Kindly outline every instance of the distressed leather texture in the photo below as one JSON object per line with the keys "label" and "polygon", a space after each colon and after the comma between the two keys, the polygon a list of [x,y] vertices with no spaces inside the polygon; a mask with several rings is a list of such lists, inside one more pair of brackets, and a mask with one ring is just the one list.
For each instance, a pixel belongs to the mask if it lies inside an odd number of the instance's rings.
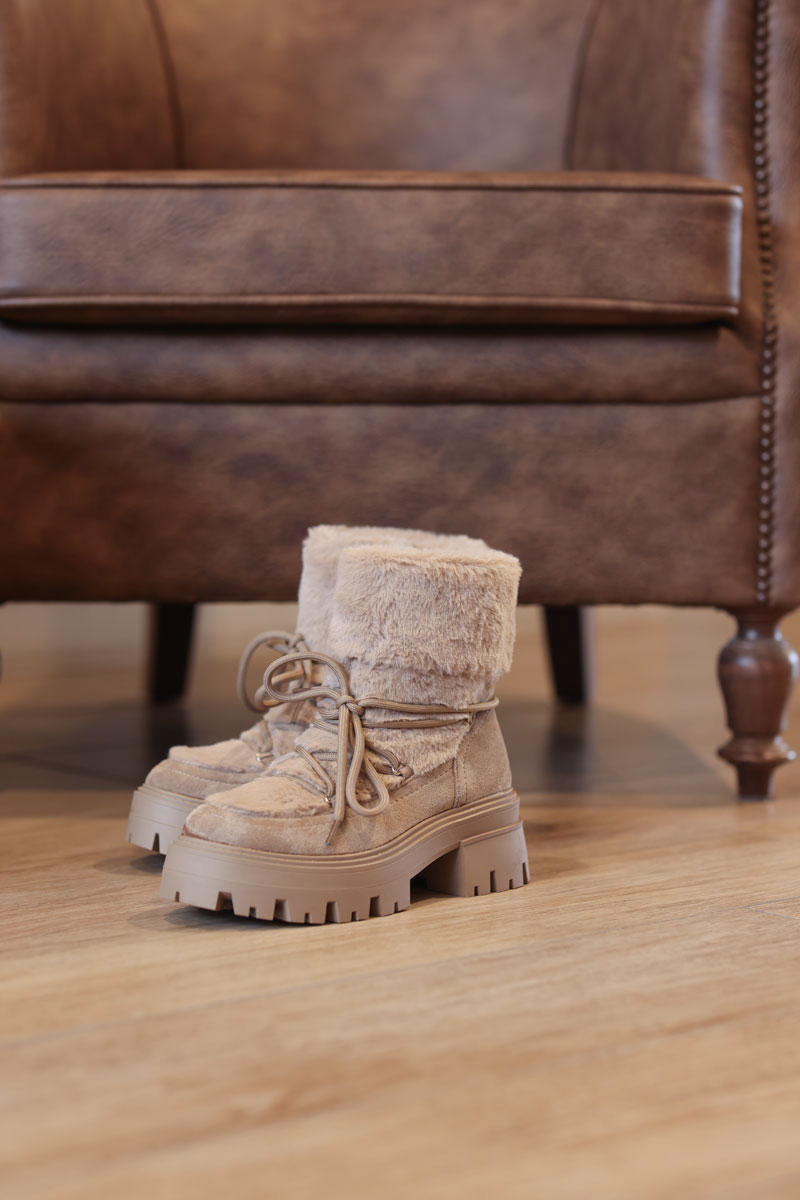
{"label": "distressed leather texture", "polygon": [[[582,170],[661,170],[709,174],[742,187],[744,199],[742,303],[736,329],[758,364],[762,399],[761,443],[751,471],[772,488],[752,515],[760,537],[766,540],[767,601],[776,608],[794,608],[800,601],[800,549],[797,536],[800,502],[797,478],[800,461],[800,315],[795,284],[800,261],[800,107],[797,85],[800,54],[800,7],[792,0],[647,0],[603,0],[596,7],[577,84],[576,109],[567,156],[568,166]],[[778,350],[770,362],[764,357],[764,313],[774,303]],[[753,553],[754,599],[761,564]],[[760,120],[763,124],[762,146],[754,132]],[[757,219],[760,200],[763,222]]]}
{"label": "distressed leather texture", "polygon": [[[522,557],[524,600],[558,603],[644,602],[792,607],[799,603],[800,323],[796,292],[800,237],[800,117],[797,87],[800,11],[794,0],[416,0],[395,7],[378,0],[13,0],[0,0],[0,177],[121,172],[612,172],[694,177],[741,190],[741,258],[737,312],[702,324],[452,326],[425,319],[412,325],[226,324],[67,325],[0,322],[0,500],[20,517],[5,524],[0,545],[0,595],[17,599],[288,599],[298,581],[298,541],[307,523],[328,520],[414,525],[478,534]],[[620,276],[636,270],[622,220],[606,248]],[[683,236],[672,230],[650,257],[656,279]],[[691,285],[702,286],[708,263],[697,256]],[[563,219],[553,240],[569,243],[572,223]],[[102,265],[82,258],[87,278]]]}
{"label": "distressed leather texture", "polygon": [[521,601],[554,603],[656,601],[679,603],[747,604],[751,598],[756,532],[751,516],[757,502],[758,400],[745,398],[705,404],[225,404],[5,404],[0,419],[0,504],[5,512],[25,512],[0,539],[0,573],[8,599],[63,599],[67,579],[72,599],[145,600],[293,600],[297,595],[302,537],[322,515],[332,523],[397,525],[479,536],[521,558]]}
{"label": "distressed leather texture", "polygon": [[[742,205],[738,189],[682,176],[563,173],[354,172],[178,173],[163,175],[126,172],[113,175],[25,177],[0,184],[0,316],[13,319],[108,324],[161,321],[194,324],[269,322],[410,324],[692,324],[734,317],[738,312]],[[618,230],[624,229],[626,254],[619,254]]]}
{"label": "distressed leather texture", "polygon": [[772,602],[780,607],[795,607],[800,600],[800,488],[797,481],[800,470],[800,311],[797,283],[800,266],[800,99],[798,81],[800,66],[800,10],[788,0],[783,0],[771,14],[771,67],[768,80],[769,102],[767,113],[771,176],[768,197],[774,268],[773,284],[778,324],[778,351],[775,378],[775,419],[772,437],[774,464],[773,542],[771,560]]}
{"label": "distressed leather texture", "polygon": [[38,172],[131,169],[164,169],[175,165],[175,135],[171,115],[171,96],[151,6],[147,0],[2,0],[0,7],[0,175],[7,177]]}
{"label": "distressed leather texture", "polygon": [[570,118],[574,72],[581,55],[585,24],[595,0],[405,0],[397,6],[378,0],[281,0],[158,0],[173,67],[180,112],[182,167],[419,170],[560,170],[565,131]]}
{"label": "distressed leather texture", "polygon": [[729,324],[665,327],[550,327],[437,328],[435,334],[424,327],[271,327],[85,327],[79,331],[66,327],[0,322],[0,395],[9,402],[146,402],[157,400],[216,405],[243,402],[266,405],[311,402],[322,404],[443,403],[689,403],[758,394],[759,361]]}

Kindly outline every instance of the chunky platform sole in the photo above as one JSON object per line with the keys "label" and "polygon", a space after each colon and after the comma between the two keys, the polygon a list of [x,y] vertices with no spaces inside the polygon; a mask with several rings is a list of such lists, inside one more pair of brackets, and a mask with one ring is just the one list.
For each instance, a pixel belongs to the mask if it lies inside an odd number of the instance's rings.
{"label": "chunky platform sole", "polygon": [[161,897],[213,911],[231,908],[237,915],[302,924],[351,921],[393,914],[410,906],[410,879],[421,874],[431,889],[459,896],[478,896],[519,887],[529,882],[529,863],[516,793],[508,792],[432,817],[376,850],[344,855],[295,855],[251,850],[209,842],[184,834],[171,843],[161,880]]}
{"label": "chunky platform sole", "polygon": [[172,841],[180,835],[187,816],[202,802],[198,799],[164,791],[148,785],[143,785],[134,792],[128,820],[126,841],[136,846],[165,854]]}

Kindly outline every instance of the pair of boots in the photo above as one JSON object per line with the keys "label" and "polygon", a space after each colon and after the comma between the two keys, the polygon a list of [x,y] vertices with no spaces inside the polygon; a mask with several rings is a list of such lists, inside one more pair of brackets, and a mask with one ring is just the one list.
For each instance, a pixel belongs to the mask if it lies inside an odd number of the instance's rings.
{"label": "pair of boots", "polygon": [[474,895],[516,887],[528,881],[527,855],[506,750],[495,714],[494,684],[511,663],[520,564],[476,539],[386,529],[322,526],[311,529],[304,544],[297,634],[264,633],[247,647],[238,676],[242,694],[248,661],[263,643],[278,651],[252,704],[263,716],[239,738],[200,748],[175,747],[134,794],[127,840],[166,853],[161,890],[163,897],[214,910],[230,906],[237,914],[302,923],[353,920],[400,911],[409,905],[411,877],[422,874],[430,887],[457,895]]}

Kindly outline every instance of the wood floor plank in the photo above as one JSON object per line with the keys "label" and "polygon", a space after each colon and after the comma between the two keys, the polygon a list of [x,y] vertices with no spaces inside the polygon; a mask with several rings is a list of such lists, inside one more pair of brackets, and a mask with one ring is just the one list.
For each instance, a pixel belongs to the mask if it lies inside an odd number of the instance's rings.
{"label": "wood floor plank", "polygon": [[[90,662],[70,701],[46,676],[0,692],[0,703],[25,750],[0,756],[0,1180],[14,1200],[250,1196],[455,1200],[475,1196],[594,1200],[796,1200],[800,1189],[800,770],[785,768],[775,805],[736,806],[713,748],[723,738],[712,660],[729,627],[720,614],[644,612],[598,614],[598,703],[588,715],[556,711],[548,704],[535,626],[522,633],[514,672],[505,685],[503,719],[522,800],[535,883],[516,892],[464,901],[418,892],[408,913],[348,926],[301,928],[252,922],[163,903],[157,896],[159,859],[123,844],[126,804],[150,751],[176,724],[153,730],[134,701],[134,668],[104,673]],[[217,696],[231,668],[201,661],[187,722],[221,736],[242,724],[234,704]]]}
{"label": "wood floor plank", "polygon": [[[404,920],[348,927],[295,930],[167,905],[156,898],[159,858],[119,845],[122,817],[93,832],[98,819],[85,819],[87,846],[73,846],[44,872],[43,867],[75,832],[74,821],[49,820],[26,837],[18,830],[15,843],[41,845],[40,856],[15,869],[17,885],[5,902],[18,914],[5,931],[6,946],[15,953],[1,969],[0,1036],[81,1025],[93,1020],[92,996],[101,997],[104,1018],[143,1014],[186,1003],[187,987],[181,951],[191,951],[192,981],[209,999],[235,997],[242,988],[290,986],[340,970],[342,946],[347,948],[346,970],[444,958],[482,951],[486,946],[527,945],[530,949],[559,936],[664,923],[699,913],[768,904],[798,888],[796,849],[785,833],[797,830],[792,808],[775,817],[758,808],[731,808],[722,819],[711,811],[699,815],[689,834],[679,814],[588,812],[579,820],[552,810],[545,820],[541,808],[528,824],[536,886],[512,894],[482,898],[469,905],[447,898],[431,898],[422,891]],[[47,1000],[54,988],[60,997],[56,1008]],[[62,956],[66,938],[71,946],[68,960]],[[107,794],[99,794],[96,803],[111,802]]]}
{"label": "wood floor plank", "polygon": [[[6,1069],[16,1083],[14,1100],[1,1119],[13,1157],[4,1164],[11,1180],[43,1143],[50,1150],[46,1178],[52,1184],[97,1151],[97,1130],[104,1130],[102,1158],[147,1156],[171,1145],[182,1147],[187,1159],[211,1160],[213,1143],[239,1139],[244,1124],[264,1136],[272,1128],[318,1121],[317,1142],[306,1142],[306,1151],[324,1153],[332,1124],[352,1118],[369,1141],[379,1136],[384,1113],[400,1110],[400,1121],[438,1118],[450,1132],[473,1112],[479,1126],[507,1124],[526,1130],[531,1147],[560,1143],[564,1152],[593,1139],[651,1136],[653,1125],[667,1138],[677,1120],[686,1135],[687,1117],[710,1120],[756,1112],[759,1096],[792,1099],[797,1117],[797,1075],[800,1068],[800,1009],[791,923],[752,910],[670,923],[656,938],[648,927],[620,939],[616,931],[542,943],[533,957],[525,946],[397,969],[383,968],[210,1005],[201,995],[177,1013],[146,1019],[102,1023],[64,1035],[38,1037],[4,1051]],[[277,1128],[271,1167],[288,1187],[292,1176]],[[739,956],[746,944],[752,968],[744,981]],[[69,1100],[68,1110],[52,1090],[53,1073]],[[391,1140],[379,1142],[379,1153],[394,1161]],[[612,1093],[617,1103],[604,1112]]]}

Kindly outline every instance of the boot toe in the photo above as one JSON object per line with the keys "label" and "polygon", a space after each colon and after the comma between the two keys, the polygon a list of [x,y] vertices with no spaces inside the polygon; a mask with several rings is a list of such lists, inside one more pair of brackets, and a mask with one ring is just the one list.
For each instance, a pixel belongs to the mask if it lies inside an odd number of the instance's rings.
{"label": "boot toe", "polygon": [[174,746],[169,753],[169,761],[192,767],[222,771],[254,773],[264,768],[258,758],[256,749],[240,738],[233,738],[217,743],[204,746]]}
{"label": "boot toe", "polygon": [[203,801],[212,794],[235,788],[248,781],[257,777],[258,771],[246,772],[223,767],[203,766],[169,758],[156,765],[146,777],[145,785],[170,793]]}
{"label": "boot toe", "polygon": [[184,833],[202,840],[254,850],[288,853],[317,853],[322,851],[331,821],[331,811],[324,799],[291,780],[275,777],[264,777],[225,792],[212,795],[189,815],[184,826]]}

